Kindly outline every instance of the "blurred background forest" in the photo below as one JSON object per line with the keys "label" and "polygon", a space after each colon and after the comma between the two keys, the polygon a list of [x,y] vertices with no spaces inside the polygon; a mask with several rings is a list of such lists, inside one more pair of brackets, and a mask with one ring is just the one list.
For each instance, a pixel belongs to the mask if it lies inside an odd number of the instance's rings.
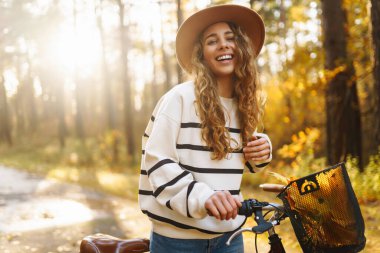
{"label": "blurred background forest", "polygon": [[[341,161],[345,161],[366,222],[367,250],[373,252],[378,251],[380,214],[378,210],[380,190],[380,2],[376,0],[242,0],[229,1],[204,0],[0,0],[0,165],[35,173],[47,177],[72,182],[136,201],[142,135],[157,100],[174,85],[190,79],[177,65],[175,53],[175,35],[179,26],[188,15],[211,4],[234,3],[253,8],[264,18],[266,29],[266,40],[262,52],[257,60],[266,101],[265,114],[259,130],[267,133],[272,140],[274,159],[267,170],[289,177],[305,176]],[[273,180],[270,174],[266,172],[258,175],[245,175],[242,190],[247,198],[259,194],[256,188],[260,182]],[[8,236],[5,241],[13,243],[13,239]],[[49,238],[52,233],[48,232],[44,238]],[[296,239],[289,241],[296,246]]]}
{"label": "blurred background forest", "polygon": [[274,158],[271,168],[281,173],[298,176],[345,160],[364,200],[376,199],[380,188],[379,172],[380,154],[380,5],[378,1],[352,0],[252,0],[248,1],[172,0],[0,0],[0,163],[72,181],[92,181],[84,174],[104,173],[97,180],[108,180],[114,188],[117,180],[124,188],[126,183],[114,175],[137,175],[141,150],[140,140],[155,104],[161,95],[178,83],[191,79],[182,72],[176,62],[175,49],[175,35],[179,25],[191,13],[212,4],[234,3],[253,8],[264,18],[266,27],[266,42],[258,61],[263,88],[267,99],[263,125],[260,130],[266,132],[273,142]]}

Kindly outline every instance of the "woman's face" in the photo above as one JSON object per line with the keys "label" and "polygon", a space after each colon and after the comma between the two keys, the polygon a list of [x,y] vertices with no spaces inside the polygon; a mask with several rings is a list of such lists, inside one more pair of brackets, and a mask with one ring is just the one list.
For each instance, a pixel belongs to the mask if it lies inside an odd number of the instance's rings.
{"label": "woman's face", "polygon": [[205,64],[209,67],[216,77],[224,77],[233,76],[236,63],[234,53],[236,46],[235,41],[234,34],[228,24],[224,22],[220,22],[212,25],[207,28],[204,32],[202,38],[203,52],[204,60]]}

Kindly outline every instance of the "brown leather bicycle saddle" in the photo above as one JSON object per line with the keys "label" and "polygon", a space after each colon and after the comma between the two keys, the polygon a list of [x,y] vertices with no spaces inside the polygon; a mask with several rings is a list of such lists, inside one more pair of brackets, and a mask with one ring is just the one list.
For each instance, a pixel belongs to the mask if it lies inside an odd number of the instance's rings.
{"label": "brown leather bicycle saddle", "polygon": [[149,239],[122,239],[108,235],[104,234],[95,234],[91,235],[85,237],[81,242],[80,249],[80,253],[140,253],[149,251]]}

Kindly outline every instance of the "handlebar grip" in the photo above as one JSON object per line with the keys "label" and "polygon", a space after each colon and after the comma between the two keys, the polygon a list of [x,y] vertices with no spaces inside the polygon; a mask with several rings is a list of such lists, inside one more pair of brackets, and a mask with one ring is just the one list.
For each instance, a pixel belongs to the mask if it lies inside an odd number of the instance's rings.
{"label": "handlebar grip", "polygon": [[247,217],[251,216],[253,214],[254,210],[255,203],[257,202],[257,201],[253,199],[243,200],[245,201],[241,202],[242,206],[239,208],[238,213],[239,215],[243,215]]}
{"label": "handlebar grip", "polygon": [[265,191],[270,192],[274,192],[278,193],[282,191],[286,187],[285,185],[277,184],[273,184],[265,183],[267,184],[262,184],[258,186]]}
{"label": "handlebar grip", "polygon": [[[260,211],[261,213],[262,208],[267,206],[270,204],[267,202],[261,202],[255,199],[247,199],[242,202],[241,203],[241,207],[239,207],[238,212],[239,215],[243,215],[247,217],[253,216],[251,215],[255,212],[256,212]],[[213,214],[208,210],[207,209],[207,213],[209,216],[213,216]]]}

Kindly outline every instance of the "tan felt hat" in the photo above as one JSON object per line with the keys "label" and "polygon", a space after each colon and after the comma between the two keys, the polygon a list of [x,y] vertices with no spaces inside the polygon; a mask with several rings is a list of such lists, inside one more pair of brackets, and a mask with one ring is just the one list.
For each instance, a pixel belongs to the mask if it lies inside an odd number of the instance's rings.
{"label": "tan felt hat", "polygon": [[185,20],[178,30],[176,38],[176,52],[178,61],[180,65],[185,71],[190,72],[191,70],[191,57],[194,45],[200,34],[208,27],[213,24],[220,22],[231,22],[237,24],[248,35],[252,42],[254,51],[256,56],[258,55],[263,45],[265,37],[265,30],[263,21],[258,13],[246,7],[239,5],[227,4],[225,5],[220,5],[209,7],[195,13]]}

